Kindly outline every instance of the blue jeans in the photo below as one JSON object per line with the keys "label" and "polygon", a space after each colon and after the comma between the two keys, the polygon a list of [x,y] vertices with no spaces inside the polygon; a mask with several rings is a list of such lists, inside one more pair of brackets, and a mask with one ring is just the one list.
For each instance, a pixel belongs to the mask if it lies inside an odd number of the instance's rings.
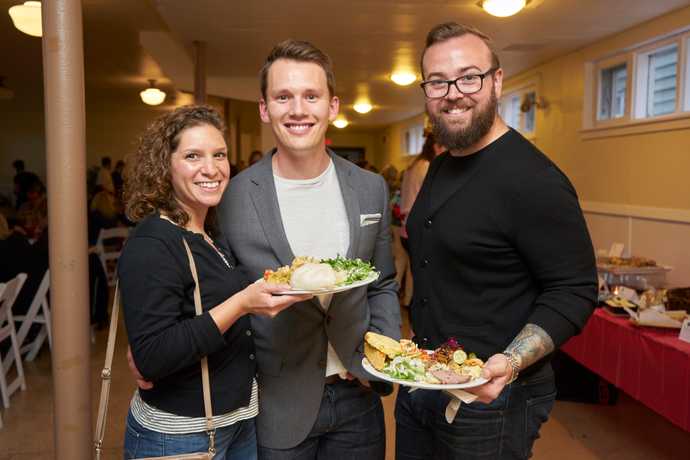
{"label": "blue jeans", "polygon": [[450,399],[449,395],[440,391],[419,390],[410,393],[407,387],[400,387],[395,407],[396,429],[396,460],[448,460],[452,459],[475,460],[499,460],[526,459],[530,457],[533,444],[538,435],[541,424],[547,420],[555,400],[555,382],[551,368],[547,362],[539,371],[504,388],[498,398],[489,404],[480,403],[462,404],[452,425],[446,422],[445,409]]}
{"label": "blue jeans", "polygon": [[314,425],[306,439],[291,449],[275,449],[259,446],[259,459],[266,460],[383,460],[385,456],[385,430],[383,409],[379,396],[370,389],[365,387],[357,380],[349,381],[343,380],[325,386],[320,408]]}
{"label": "blue jeans", "polygon": [[[137,458],[161,456],[186,453],[203,452],[208,450],[209,439],[206,431],[187,434],[166,434],[150,430],[140,425],[129,412],[127,419],[124,444],[124,456],[126,460]],[[255,421],[251,418],[216,430],[215,444],[216,450],[215,460],[257,460]]]}

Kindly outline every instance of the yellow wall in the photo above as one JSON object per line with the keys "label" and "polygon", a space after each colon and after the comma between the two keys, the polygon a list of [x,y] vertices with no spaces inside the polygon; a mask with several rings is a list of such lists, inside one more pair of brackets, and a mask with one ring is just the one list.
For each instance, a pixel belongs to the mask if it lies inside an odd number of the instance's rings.
{"label": "yellow wall", "polygon": [[416,125],[420,123],[424,123],[424,114],[420,113],[419,115],[412,117],[391,125],[382,130],[385,141],[379,161],[382,165],[389,164],[393,164],[399,170],[405,169],[410,163],[413,157],[404,153],[403,136],[405,130],[411,126]]}
{"label": "yellow wall", "polygon": [[690,209],[690,129],[686,129],[594,139],[583,139],[582,130],[585,63],[608,55],[619,50],[670,32],[690,24],[690,6],[643,24],[578,51],[558,58],[508,79],[504,86],[508,88],[524,80],[535,79],[539,82],[539,93],[549,104],[547,110],[537,110],[536,144],[559,165],[574,183],[581,200],[663,208]]}
{"label": "yellow wall", "polygon": [[[101,94],[99,98],[95,94],[87,92],[86,103],[86,167],[100,165],[101,156],[110,156],[114,163],[134,151],[139,137],[153,120],[173,108],[172,104],[156,107],[148,106],[142,103],[137,93]],[[43,100],[39,96],[29,101],[17,95],[14,100],[4,101],[0,116],[0,194],[11,195],[14,171],[10,165],[16,159],[24,159],[27,171],[35,172],[45,180],[46,173]],[[239,149],[239,138],[243,133],[250,139],[249,146],[238,153],[246,160],[253,149],[260,148],[260,123],[257,103],[230,100],[230,109],[226,122],[236,130],[235,141],[230,134],[235,133],[229,126],[227,137],[230,150]],[[210,96],[207,102],[223,114],[225,109],[225,99]],[[179,94],[174,105],[179,105],[191,102],[191,96]]]}

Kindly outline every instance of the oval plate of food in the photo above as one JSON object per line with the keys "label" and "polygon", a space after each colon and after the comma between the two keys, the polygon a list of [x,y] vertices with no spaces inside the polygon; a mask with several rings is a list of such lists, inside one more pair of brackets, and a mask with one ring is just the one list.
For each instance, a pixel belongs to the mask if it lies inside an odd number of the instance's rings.
{"label": "oval plate of food", "polygon": [[349,284],[336,285],[334,286],[308,290],[304,289],[294,289],[273,293],[279,295],[306,294],[312,294],[316,295],[336,293],[345,291],[359,287],[365,286],[375,281],[379,278],[379,273],[373,270],[364,280],[354,281]]}
{"label": "oval plate of food", "polygon": [[379,274],[371,264],[358,259],[347,259],[340,256],[333,259],[325,259],[321,260],[309,257],[296,257],[290,266],[281,267],[275,270],[269,269],[265,271],[263,281],[275,283],[290,284],[292,289],[274,293],[278,295],[303,294],[312,294],[317,295],[341,292],[367,285],[379,279]]}
{"label": "oval plate of food", "polygon": [[435,390],[445,390],[466,389],[476,387],[484,384],[488,382],[488,379],[480,377],[472,379],[464,383],[450,384],[452,383],[430,383],[404,379],[395,378],[390,375],[375,369],[365,356],[362,361],[362,365],[367,372],[380,379],[392,383],[396,383],[405,386],[422,389]]}
{"label": "oval plate of food", "polygon": [[410,387],[434,390],[448,390],[472,388],[487,383],[487,379],[480,377],[484,363],[472,353],[467,353],[453,337],[434,350],[420,350],[414,342],[404,339],[398,340],[370,331],[365,334],[364,341],[364,356],[362,363],[365,370],[372,375],[382,380]]}

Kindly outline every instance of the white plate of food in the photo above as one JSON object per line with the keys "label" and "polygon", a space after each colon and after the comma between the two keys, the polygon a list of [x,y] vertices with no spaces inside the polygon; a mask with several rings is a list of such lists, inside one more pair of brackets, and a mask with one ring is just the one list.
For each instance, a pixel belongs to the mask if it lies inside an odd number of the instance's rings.
{"label": "white plate of food", "polygon": [[445,390],[466,389],[479,386],[489,381],[480,376],[484,363],[470,352],[469,356],[453,338],[435,350],[421,350],[413,342],[403,339],[399,341],[369,331],[365,336],[364,348],[365,356],[362,361],[362,365],[367,372],[382,380],[414,388],[434,390]]}
{"label": "white plate of food", "polygon": [[277,295],[308,294],[320,295],[341,292],[367,285],[379,279],[379,274],[371,264],[358,259],[347,259],[339,256],[333,259],[325,259],[321,260],[309,257],[296,257],[290,266],[284,266],[275,270],[267,269],[262,279],[267,282],[292,285],[292,289],[273,293]]}
{"label": "white plate of food", "polygon": [[392,377],[388,374],[376,370],[366,358],[363,358],[362,365],[367,372],[380,379],[392,383],[396,383],[405,386],[422,389],[435,390],[447,390],[466,389],[476,387],[488,382],[488,380],[481,377],[469,380],[468,382],[456,384],[441,384],[413,381],[415,380],[397,379]]}

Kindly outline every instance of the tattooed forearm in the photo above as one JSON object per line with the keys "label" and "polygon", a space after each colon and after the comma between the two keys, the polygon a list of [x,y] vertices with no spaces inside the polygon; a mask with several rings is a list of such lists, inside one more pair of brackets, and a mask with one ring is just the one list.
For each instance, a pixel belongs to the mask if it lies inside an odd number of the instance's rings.
{"label": "tattooed forearm", "polygon": [[540,327],[534,324],[527,324],[520,332],[506,349],[505,352],[511,354],[516,357],[520,365],[520,371],[525,369],[553,351],[554,349],[554,344],[550,336]]}

